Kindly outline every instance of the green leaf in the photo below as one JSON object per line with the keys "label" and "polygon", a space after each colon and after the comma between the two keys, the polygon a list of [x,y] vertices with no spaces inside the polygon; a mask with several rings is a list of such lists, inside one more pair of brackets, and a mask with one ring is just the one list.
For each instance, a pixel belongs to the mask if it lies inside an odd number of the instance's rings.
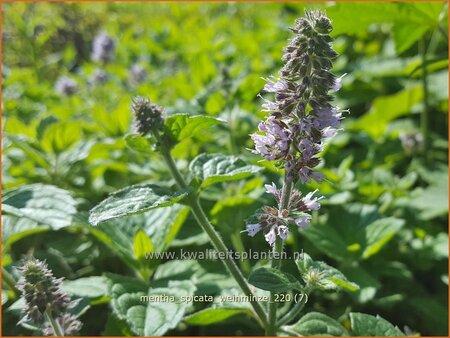
{"label": "green leaf", "polygon": [[70,295],[82,297],[94,298],[101,297],[107,294],[107,286],[106,279],[102,276],[93,276],[91,277],[80,278],[75,280],[64,280],[62,286],[63,290],[67,292]]}
{"label": "green leaf", "polygon": [[[193,303],[188,301],[183,301],[182,297],[193,296],[196,287],[189,281],[170,281],[167,287],[155,288],[148,289],[144,282],[129,278],[108,274],[110,297],[111,295],[113,309],[118,318],[125,320],[136,335],[145,336],[160,336],[165,334],[169,330],[175,327],[182,319],[186,311]],[[170,301],[165,300],[166,296]]]}
{"label": "green leaf", "polygon": [[133,253],[133,242],[136,232],[142,229],[152,240],[155,250],[162,252],[167,248],[180,229],[189,212],[190,208],[177,204],[169,207],[155,209],[139,214],[129,216],[123,219],[115,219],[103,223],[94,228],[90,226],[88,228],[92,233],[133,269],[138,268],[137,262]]}
{"label": "green leaf", "polygon": [[310,284],[321,289],[328,290],[341,288],[347,291],[355,291],[359,290],[359,286],[346,278],[343,273],[336,269],[321,261],[313,261],[311,257],[305,253],[302,253],[301,258],[295,261],[305,283]]}
{"label": "green leaf", "polygon": [[275,292],[286,292],[295,289],[302,290],[301,284],[297,281],[295,277],[289,274],[273,268],[267,268],[263,267],[253,271],[249,277],[248,282],[253,285],[260,289]]}
{"label": "green leaf", "polygon": [[388,321],[377,315],[376,317],[371,315],[360,313],[350,313],[351,329],[353,335],[358,336],[404,336],[401,330],[397,327],[388,322]]}
{"label": "green leaf", "polygon": [[421,102],[423,98],[423,90],[421,86],[415,86],[401,91],[392,95],[386,96],[380,96],[375,99],[369,112],[364,115],[351,125],[352,127],[357,129],[366,131],[371,136],[375,138],[380,137],[385,134],[386,128],[389,122],[401,116],[409,115],[413,106]]}
{"label": "green leaf", "polygon": [[4,193],[2,201],[2,208],[3,214],[12,215],[20,218],[24,218],[41,225],[48,226],[55,230],[71,225],[77,211],[76,207],[77,203],[68,191],[59,188],[51,185],[39,184],[32,184],[19,187]]}
{"label": "green leaf", "polygon": [[395,45],[397,53],[400,54],[405,51],[409,48],[426,33],[429,29],[429,27],[421,25],[418,25],[414,23],[410,23],[410,24],[402,22],[403,23],[398,23],[394,25],[393,30],[393,37],[396,45]]}
{"label": "green leaf", "polygon": [[145,154],[149,154],[153,153],[152,146],[152,145],[147,137],[142,136],[138,134],[129,134],[124,137],[127,146],[133,150],[137,152]]}
{"label": "green leaf", "polygon": [[29,219],[23,218],[18,217],[13,215],[2,215],[2,242],[6,247],[28,236],[42,232],[48,231],[50,228],[46,225],[44,226],[40,225],[36,222]]}
{"label": "green leaf", "polygon": [[304,316],[295,324],[291,326],[286,326],[289,330],[303,336],[349,336],[348,331],[338,322],[332,318],[324,314],[316,312],[310,312]]}
{"label": "green leaf", "polygon": [[204,326],[220,322],[238,314],[251,314],[251,310],[245,308],[239,309],[241,308],[212,307],[214,308],[208,308],[195,313],[191,315],[186,317],[184,320],[188,325]]}
{"label": "green leaf", "polygon": [[405,222],[406,221],[391,217],[389,218],[384,218],[376,221],[372,223],[366,227],[366,238],[367,242],[365,250],[363,251],[362,258],[366,259],[375,254],[402,228]]}
{"label": "green leaf", "polygon": [[48,152],[52,152],[57,154],[69,148],[79,141],[82,137],[82,129],[80,121],[62,121],[51,124],[47,127],[43,133],[41,143],[42,147]]}
{"label": "green leaf", "polygon": [[238,180],[248,177],[260,171],[263,168],[256,166],[247,164],[240,158],[233,156],[228,156],[220,154],[206,154],[204,153],[193,159],[189,166],[190,172],[196,177],[202,181],[201,187],[206,187],[216,183],[229,181]]}
{"label": "green leaf", "polygon": [[3,305],[8,302],[8,295],[6,291],[2,289],[1,296],[1,301],[2,305]]}
{"label": "green leaf", "polygon": [[133,244],[133,249],[134,257],[139,260],[141,260],[145,259],[146,254],[154,251],[154,246],[151,240],[142,229],[139,229],[134,237]]}
{"label": "green leaf", "polygon": [[180,192],[174,193],[164,188],[151,184],[149,185],[137,185],[128,187],[111,194],[110,196],[95,207],[90,211],[89,222],[94,225],[96,225],[102,222],[123,216],[141,213],[156,208],[171,206],[185,198],[188,194],[188,192]]}
{"label": "green leaf", "polygon": [[360,258],[368,258],[377,253],[399,230],[403,226],[404,221],[393,217],[387,218],[383,218],[378,212],[376,207],[372,205],[353,204],[343,208],[331,208],[330,213],[327,220],[314,225],[304,230],[303,233],[313,245],[332,258],[339,260],[352,260]]}
{"label": "green leaf", "polygon": [[146,313],[144,330],[141,335],[150,336],[160,336],[166,333],[170,329],[174,328],[182,319],[187,309],[192,305],[192,301],[188,302],[181,299],[183,297],[194,295],[195,287],[190,281],[170,281],[167,288],[150,289],[148,295],[153,296],[165,295],[175,297],[176,302],[149,302]]}
{"label": "green leaf", "polygon": [[446,181],[434,184],[433,184],[422,190],[415,191],[416,195],[412,198],[408,204],[419,211],[419,215],[421,219],[426,220],[432,219],[440,216],[444,216],[448,214],[448,185],[447,183],[448,179],[444,179]]}
{"label": "green leaf", "polygon": [[195,116],[191,116],[188,114],[176,114],[168,117],[165,121],[165,125],[169,133],[174,140],[180,141],[187,138],[192,137],[197,134],[203,131],[207,128],[218,124],[222,122],[221,120],[212,117],[200,115]]}

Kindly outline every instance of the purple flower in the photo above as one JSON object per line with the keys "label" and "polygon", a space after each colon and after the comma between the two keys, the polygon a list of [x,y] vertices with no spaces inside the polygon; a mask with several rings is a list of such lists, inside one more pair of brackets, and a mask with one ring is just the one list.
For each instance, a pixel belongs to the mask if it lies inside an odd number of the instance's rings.
{"label": "purple flower", "polygon": [[275,93],[276,92],[280,92],[287,91],[288,89],[288,85],[285,81],[281,80],[278,80],[278,82],[275,82],[270,79],[263,79],[267,82],[263,89],[263,90],[267,92],[271,92]]}
{"label": "purple flower", "polygon": [[78,91],[78,85],[76,81],[66,76],[62,76],[56,81],[55,86],[55,90],[59,93],[68,96],[70,96],[74,94]]}
{"label": "purple flower", "polygon": [[138,84],[144,81],[147,77],[147,73],[144,67],[139,64],[133,64],[131,68],[129,69],[128,74],[130,81],[135,84]]}
{"label": "purple flower", "polygon": [[348,74],[344,74],[338,78],[336,78],[333,84],[330,89],[331,90],[335,92],[339,91],[341,89],[342,85],[342,78]]}
{"label": "purple flower", "polygon": [[104,70],[100,69],[95,69],[95,70],[90,79],[90,83],[93,85],[103,84],[104,83],[108,80],[109,76],[108,75]]}
{"label": "purple flower", "polygon": [[280,122],[276,120],[274,116],[270,116],[266,121],[259,124],[259,131],[265,134],[252,134],[251,137],[255,144],[255,149],[253,152],[259,154],[268,160],[273,160],[281,158],[285,156],[289,150],[290,142],[289,131],[280,126]]}
{"label": "purple flower", "polygon": [[102,33],[97,34],[94,39],[92,43],[92,53],[91,57],[93,61],[98,62],[108,62],[112,60],[115,49],[115,43],[113,39],[105,32],[100,32]]}
{"label": "purple flower", "polygon": [[249,236],[254,237],[261,229],[261,225],[258,223],[254,223],[256,224],[247,224],[246,228],[246,232],[247,232]]}
{"label": "purple flower", "polygon": [[278,190],[275,184],[275,183],[271,182],[273,183],[270,185],[267,184],[263,186],[266,188],[266,192],[271,194],[276,195],[278,192]]}
{"label": "purple flower", "polygon": [[273,227],[265,234],[265,238],[268,243],[272,246],[276,240],[276,238],[275,227]]}
{"label": "purple flower", "polygon": [[310,220],[308,216],[302,216],[296,219],[295,220],[296,225],[300,228],[303,229],[309,226],[309,222]]}
{"label": "purple flower", "polygon": [[289,230],[287,226],[282,225],[280,226],[279,226],[277,230],[278,232],[278,236],[283,240],[285,240],[287,238],[289,231]]}
{"label": "purple flower", "polygon": [[313,199],[313,195],[318,191],[318,189],[314,190],[316,191],[310,192],[303,198],[303,201],[308,210],[317,210],[320,208],[320,204],[317,202],[323,198],[324,197],[314,197]]}
{"label": "purple flower", "polygon": [[338,107],[326,107],[317,109],[313,123],[317,129],[323,129],[329,127],[338,128],[340,124],[340,120],[342,119],[342,114]]}
{"label": "purple flower", "polygon": [[314,172],[309,168],[305,166],[299,170],[299,178],[300,180],[303,184],[311,182],[311,181],[313,178],[316,182],[321,183],[325,177],[323,174]]}
{"label": "purple flower", "polygon": [[[314,180],[319,183],[325,178],[323,174],[313,171],[321,163],[317,155],[322,151],[325,138],[333,137],[339,129],[342,111],[332,104],[333,98],[328,92],[339,90],[342,84],[342,76],[338,78],[331,72],[333,61],[338,55],[331,46],[332,39],[329,35],[332,29],[331,22],[321,11],[305,11],[305,17],[297,20],[295,27],[291,28],[295,35],[284,50],[282,58],[284,64],[277,79],[267,77],[264,92],[273,93],[273,98],[269,99],[263,98],[262,109],[270,113],[266,120],[259,124],[257,133],[251,135],[255,147],[253,151],[270,161],[274,160],[276,165],[284,168],[287,181],[293,183],[299,181],[304,184]],[[273,184],[265,186],[266,190],[274,196],[278,204],[278,208],[265,206],[258,220],[267,242],[271,245],[275,242],[276,236],[286,240],[289,225],[295,224],[300,228],[306,227],[311,219],[308,213],[320,208],[319,200],[323,197],[313,197],[317,190],[302,197],[300,192],[293,189],[289,198],[288,206],[282,204],[281,191]]]}

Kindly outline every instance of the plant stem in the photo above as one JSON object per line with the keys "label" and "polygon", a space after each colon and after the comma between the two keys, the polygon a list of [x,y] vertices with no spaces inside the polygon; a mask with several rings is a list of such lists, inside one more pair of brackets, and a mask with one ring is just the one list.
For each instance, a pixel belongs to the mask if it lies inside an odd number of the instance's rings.
{"label": "plant stem", "polygon": [[420,123],[421,125],[421,131],[423,139],[422,149],[425,160],[429,157],[427,155],[429,147],[429,115],[430,107],[429,102],[428,83],[427,79],[428,75],[427,66],[426,49],[425,42],[425,38],[421,38],[419,42],[419,50],[421,55],[422,67],[422,78],[421,76],[423,90],[424,94],[424,106],[421,115]]}
{"label": "plant stem", "polygon": [[[236,251],[242,254],[245,250],[244,245],[241,238],[241,234],[238,232],[236,232],[231,235],[231,240],[234,247]],[[241,259],[240,262],[241,269],[243,270],[245,274],[249,274],[251,270],[251,267],[248,260],[245,260]]]}
{"label": "plant stem", "polygon": [[20,294],[19,290],[17,289],[15,280],[14,279],[10,273],[4,268],[2,268],[2,279],[14,293],[16,297]]}
{"label": "plant stem", "polygon": [[48,305],[45,312],[45,316],[52,328],[55,335],[55,336],[60,337],[64,336],[64,333],[60,325],[57,320],[54,319],[51,313],[51,309],[50,305]]}
{"label": "plant stem", "polygon": [[[276,333],[277,306],[277,304],[275,301],[275,296],[276,292],[271,292],[270,296],[269,311],[269,321],[268,325],[266,329],[266,336],[274,336]],[[280,210],[288,208],[289,200],[293,186],[293,182],[289,181],[287,175],[285,175],[282,190],[282,194],[280,204]],[[273,268],[279,269],[281,265],[281,257],[283,250],[283,242],[281,238],[277,237],[274,245],[271,266]]]}
{"label": "plant stem", "polygon": [[[296,303],[294,307],[283,317],[278,321],[276,325],[279,327],[280,326],[287,324],[292,320],[296,318],[299,313],[301,312],[304,307],[306,303],[306,300],[305,302],[301,301],[303,302]],[[310,291],[309,290],[304,292],[307,296],[309,296]]]}
{"label": "plant stem", "polygon": [[[208,219],[203,209],[200,204],[198,197],[191,194],[189,194],[188,201],[193,214],[198,223],[207,234],[209,237],[215,249],[219,252],[228,253],[229,251],[218,233]],[[227,254],[225,258],[221,260],[234,278],[246,296],[248,296],[252,306],[263,326],[267,325],[266,313],[262,307],[254,298],[254,296],[241,272],[235,262]],[[161,152],[169,168],[171,173],[180,189],[187,189],[188,186],[178,169],[170,153],[170,149],[163,148]]]}

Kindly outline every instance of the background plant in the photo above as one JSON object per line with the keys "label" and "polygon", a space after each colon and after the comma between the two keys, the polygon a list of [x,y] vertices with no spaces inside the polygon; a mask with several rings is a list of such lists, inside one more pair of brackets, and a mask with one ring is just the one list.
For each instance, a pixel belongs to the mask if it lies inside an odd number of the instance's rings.
{"label": "background plant", "polygon": [[[181,113],[217,117],[226,121],[181,140],[172,153],[180,168],[187,171],[187,163],[202,152],[241,156],[247,164],[265,168],[239,181],[209,184],[200,197],[210,217],[230,247],[264,249],[268,246],[262,237],[251,240],[241,233],[244,220],[262,205],[273,203],[262,187],[269,182],[279,183],[279,171],[244,149],[253,147],[248,135],[254,131],[264,114],[259,110],[264,79],[280,69],[282,48],[290,34],[287,29],[303,11],[302,3],[272,4],[46,4],[15,3],[3,5],[2,111],[3,115],[3,237],[3,334],[30,334],[33,328],[11,325],[19,320],[21,304],[14,286],[19,276],[16,270],[23,255],[30,252],[40,259],[45,259],[57,277],[66,276],[63,286],[70,295],[83,298],[75,310],[83,324],[80,334],[139,335],[145,326],[128,318],[122,302],[149,290],[149,285],[139,280],[152,275],[151,287],[195,292],[186,280],[192,278],[199,294],[230,294],[236,287],[216,262],[195,261],[149,262],[141,258],[144,250],[177,252],[181,248],[196,251],[210,246],[185,206],[177,205],[124,219],[112,220],[93,228],[87,224],[87,212],[110,193],[131,184],[165,182],[171,187],[170,175],[159,156],[137,142],[132,150],[122,136],[131,133],[129,103],[134,95],[150,95],[155,102],[167,107],[167,114]],[[397,325],[425,335],[447,335],[447,198],[447,120],[448,100],[447,9],[444,3],[340,3],[314,6],[325,8],[333,23],[334,48],[342,55],[333,70],[338,74],[347,73],[336,104],[351,109],[343,124],[344,129],[324,151],[325,165],[318,170],[329,178],[319,188],[324,196],[321,213],[313,218],[311,228],[292,237],[285,246],[289,253],[303,249],[316,259],[338,268],[361,289],[355,292],[312,295],[306,307],[335,319],[348,330],[358,328],[358,320],[350,312],[377,314]],[[255,334],[259,329],[256,323],[236,314],[250,313],[242,304],[227,304],[222,309],[199,303],[181,309],[161,334]],[[114,57],[106,62],[91,60],[93,39],[104,31],[115,41]],[[64,75],[77,82],[77,92],[68,97],[55,91],[56,81]],[[267,262],[239,262],[246,274]],[[141,82],[130,76],[133,65],[142,66]],[[302,277],[293,261],[284,268],[294,276]],[[149,310],[137,304],[132,310],[140,314]],[[306,191],[318,188],[313,182]]]}

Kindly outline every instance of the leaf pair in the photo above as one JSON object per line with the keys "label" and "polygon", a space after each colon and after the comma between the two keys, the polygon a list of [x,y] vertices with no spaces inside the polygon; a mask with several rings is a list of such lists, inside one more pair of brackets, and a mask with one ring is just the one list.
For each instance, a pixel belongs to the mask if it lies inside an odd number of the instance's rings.
{"label": "leaf pair", "polygon": [[298,334],[304,336],[390,336],[404,336],[403,332],[386,320],[379,316],[374,316],[361,313],[350,313],[350,327],[348,331],[342,324],[330,317],[324,314],[316,312],[311,312],[302,317],[296,324],[284,327],[287,332]]}

